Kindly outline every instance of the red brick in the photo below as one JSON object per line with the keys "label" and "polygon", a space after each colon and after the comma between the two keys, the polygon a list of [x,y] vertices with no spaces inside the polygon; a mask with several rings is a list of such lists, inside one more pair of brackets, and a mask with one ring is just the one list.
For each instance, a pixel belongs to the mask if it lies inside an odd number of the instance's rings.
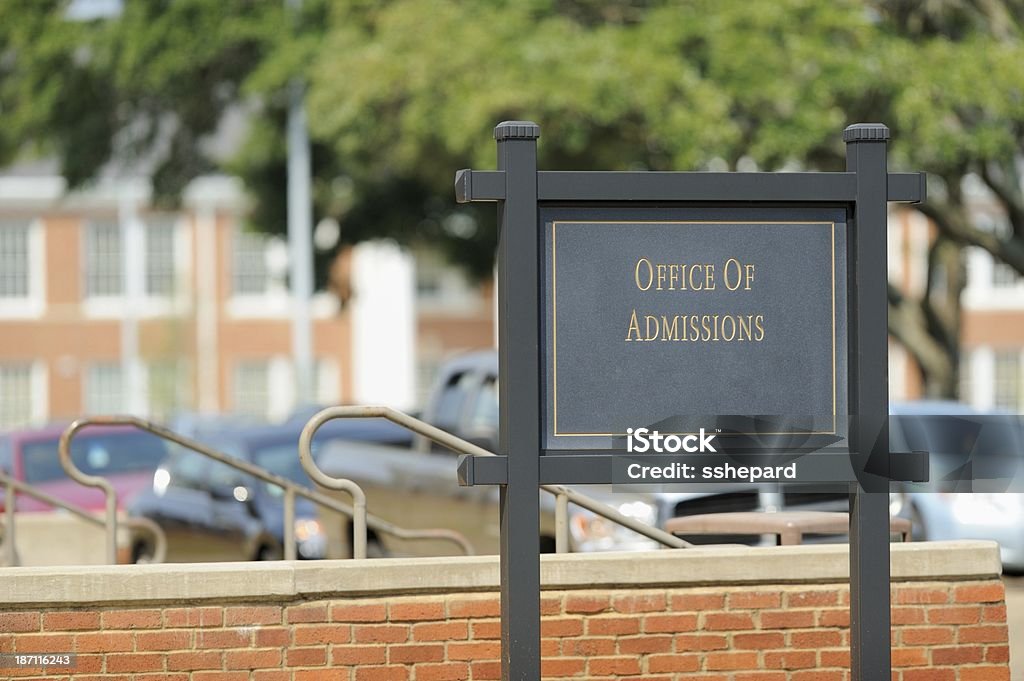
{"label": "red brick", "polygon": [[[956,670],[951,668],[933,668],[923,669],[907,669],[902,671],[902,681],[956,681]],[[988,678],[983,681],[991,681]]]}
{"label": "red brick", "polygon": [[327,604],[305,604],[298,606],[291,606],[286,609],[286,622],[290,624],[297,623],[323,623],[329,621]]}
{"label": "red brick", "polygon": [[800,649],[811,648],[818,649],[828,647],[835,647],[842,644],[842,637],[839,631],[831,630],[815,630],[817,631],[799,632],[794,632],[790,634],[790,643],[791,647]]}
{"label": "red brick", "polygon": [[327,647],[306,647],[304,648],[291,648],[286,651],[286,665],[290,667],[321,666],[326,664],[327,660]]}
{"label": "red brick", "polygon": [[959,665],[969,663],[981,663],[984,659],[984,648],[980,645],[975,646],[964,646],[933,648],[931,651],[931,662],[935,665]]}
{"label": "red brick", "polygon": [[541,657],[558,657],[561,653],[561,643],[563,639],[559,638],[542,638],[540,647]]}
{"label": "red brick", "polygon": [[[290,645],[291,641],[292,627],[261,627],[255,631],[254,638],[254,643],[257,647],[274,646],[285,646]],[[225,630],[226,633],[231,630]]]}
{"label": "red brick", "polygon": [[[187,672],[158,672],[154,673],[150,673],[136,674],[131,677],[134,681],[188,681],[191,675]],[[78,677],[75,677],[75,681],[78,681]],[[197,672],[200,673],[207,673],[205,672]]]}
{"label": "red brick", "polygon": [[942,588],[918,586],[916,587],[903,587],[896,589],[892,602],[896,604],[904,605],[917,604],[946,604],[949,600],[950,593],[948,588]]}
{"label": "red brick", "polygon": [[43,613],[42,625],[45,631],[80,630],[95,630],[100,628],[100,616],[98,612],[88,611],[60,611]]}
{"label": "red brick", "polygon": [[891,611],[891,620],[893,625],[909,625],[924,624],[926,620],[926,608],[923,606],[911,606],[907,607],[894,607]]}
{"label": "red brick", "polygon": [[[75,673],[80,674],[99,673],[103,670],[105,656],[107,660],[112,656],[106,656],[99,654],[79,654],[76,656],[75,669]],[[112,672],[109,666],[109,661],[106,672]]]}
{"label": "red brick", "polygon": [[685,614],[677,615],[672,614],[668,615],[648,615],[643,618],[643,629],[645,633],[680,633],[696,631],[698,622],[698,616],[694,614]]}
{"label": "red brick", "polygon": [[241,671],[198,671],[193,673],[191,677],[192,681],[249,681],[249,673]]}
{"label": "red brick", "polygon": [[331,609],[331,620],[335,622],[383,622],[386,620],[387,610],[385,604],[382,603],[378,604],[356,604],[334,605]]}
{"label": "red brick", "polygon": [[928,664],[928,650],[925,648],[909,648],[899,647],[892,650],[891,659],[893,667],[900,667],[923,666]]}
{"label": "red brick", "polygon": [[705,661],[705,666],[707,670],[752,670],[758,668],[758,653],[754,652],[711,652],[707,654]]}
{"label": "red brick", "polygon": [[[306,670],[294,670],[293,675],[293,681],[350,681],[349,669],[308,669]],[[402,680],[408,677],[401,677]]]}
{"label": "red brick", "polygon": [[818,625],[824,627],[849,627],[850,623],[850,614],[848,609],[827,609],[819,611],[818,618]]}
{"label": "red brick", "polygon": [[671,609],[679,611],[690,611],[719,610],[725,607],[725,595],[721,593],[684,593],[673,595],[671,599]]}
{"label": "red brick", "polygon": [[740,672],[734,675],[733,681],[787,681],[787,676],[786,672],[778,671],[755,671],[751,672]]}
{"label": "red brick", "polygon": [[965,667],[960,670],[960,681],[1010,681],[1010,672],[1008,666],[980,666],[978,667]]}
{"label": "red brick", "polygon": [[367,645],[363,646],[353,645],[333,645],[331,649],[331,665],[358,665],[385,664],[387,651],[386,647],[378,645]]}
{"label": "red brick", "polygon": [[378,625],[361,624],[353,626],[353,640],[357,643],[402,643],[408,640],[410,627],[403,625],[382,624]]}
{"label": "red brick", "polygon": [[488,661],[484,662],[476,661],[471,663],[471,678],[475,681],[496,681],[500,680],[500,663],[496,661]]}
{"label": "red brick", "polygon": [[297,626],[293,628],[293,640],[295,646],[304,646],[334,643],[349,643],[352,639],[352,626],[345,624],[328,624],[320,625]]}
{"label": "red brick", "polygon": [[247,625],[280,625],[282,621],[282,608],[278,606],[237,606],[224,608],[224,626]]}
{"label": "red brick", "polygon": [[415,677],[417,681],[461,681],[469,678],[469,664],[460,662],[458,663],[421,664],[415,666]]}
{"label": "red brick", "polygon": [[281,664],[282,653],[280,649],[271,648],[263,649],[231,650],[226,651],[224,657],[224,668],[231,670],[266,668],[279,668]]}
{"label": "red brick", "polygon": [[31,612],[15,612],[11,613],[0,613],[0,633],[40,631],[40,617],[39,613]]}
{"label": "red brick", "polygon": [[179,608],[164,610],[164,620],[166,628],[189,627],[219,627],[223,625],[223,609],[219,607],[204,607],[200,608]]}
{"label": "red brick", "polygon": [[[103,653],[114,652],[129,652],[134,650],[133,633],[93,632],[75,635],[74,649],[77,652],[99,652]],[[70,651],[72,647],[59,649]],[[57,650],[57,648],[50,648],[51,652]]]}
{"label": "red brick", "polygon": [[541,661],[541,674],[542,678],[549,677],[562,677],[577,676],[583,673],[586,663],[585,659],[577,658],[543,658]]}
{"label": "red brick", "polygon": [[408,678],[408,669],[403,666],[383,666],[381,667],[362,668],[356,669],[356,681],[406,681]]}
{"label": "red brick", "polygon": [[447,644],[447,655],[449,660],[483,660],[498,659],[500,655],[500,642],[494,641],[481,641],[477,642],[453,642]]}
{"label": "red brick", "polygon": [[808,628],[814,626],[815,622],[815,612],[811,610],[770,610],[760,612],[760,619],[761,627],[765,629],[798,628]]}
{"label": "red brick", "polygon": [[775,592],[768,592],[752,591],[729,593],[728,602],[729,609],[753,609],[776,608],[781,607],[781,593]]}
{"label": "red brick", "polygon": [[650,673],[693,672],[700,670],[702,656],[695,654],[675,654],[671,655],[651,655],[648,659],[648,669]]}
{"label": "red brick", "polygon": [[787,650],[783,651],[769,651],[764,653],[764,666],[771,669],[803,669],[815,667],[817,663],[816,659],[817,655],[816,651],[798,651]]}
{"label": "red brick", "polygon": [[[605,617],[593,617],[586,620],[586,630],[588,635],[622,635],[635,634],[639,633],[639,618],[631,617],[627,618]],[[652,618],[648,616],[645,620],[645,624],[649,622]]]}
{"label": "red brick", "polygon": [[754,628],[753,620],[751,614],[745,613],[731,613],[719,612],[717,613],[706,613],[704,616],[704,628],[708,630],[746,630]]}
{"label": "red brick", "polygon": [[618,639],[618,652],[621,654],[637,654],[670,652],[673,648],[673,637],[669,635],[653,636],[644,636]]}
{"label": "red brick", "polygon": [[616,639],[612,638],[585,638],[572,638],[564,639],[561,644],[561,655],[568,657],[581,657],[606,656],[614,655],[616,650]]}
{"label": "red brick", "polygon": [[467,599],[454,600],[448,603],[448,617],[453,619],[458,618],[475,618],[496,617],[500,616],[500,601],[495,597]]}
{"label": "red brick", "polygon": [[445,660],[445,649],[442,643],[430,644],[394,645],[388,647],[388,658],[391,663],[407,664],[423,662],[440,662]]}
{"label": "red brick", "polygon": [[1005,603],[998,605],[987,605],[982,608],[982,622],[999,623],[1005,623],[1007,620],[1007,611]]}
{"label": "red brick", "polygon": [[107,629],[144,629],[161,628],[163,617],[162,611],[158,609],[136,609],[134,610],[119,610],[103,612],[101,616],[102,628]]}
{"label": "red brick", "polygon": [[394,603],[389,606],[389,621],[410,621],[441,620],[445,620],[445,607],[443,602],[407,602],[405,603]]}
{"label": "red brick", "polygon": [[953,596],[954,603],[996,603],[1005,601],[1005,592],[1003,582],[996,581],[992,582],[959,586],[954,589]]}
{"label": "red brick", "polygon": [[729,647],[726,635],[712,634],[698,634],[683,634],[675,636],[675,651],[680,652],[716,650],[723,650]]}
{"label": "red brick", "polygon": [[743,650],[752,650],[782,648],[785,647],[785,637],[782,633],[776,632],[767,632],[763,633],[738,633],[733,636],[733,643],[735,648]]}
{"label": "red brick", "polygon": [[469,627],[467,621],[450,621],[452,622],[429,623],[422,623],[413,625],[412,630],[412,637],[414,641],[439,641],[464,640],[468,638]]}
{"label": "red brick", "polygon": [[831,667],[839,667],[850,668],[850,652],[848,648],[847,649],[831,650],[819,650],[820,666],[824,668]]}
{"label": "red brick", "polygon": [[786,602],[788,608],[799,608],[829,606],[833,606],[838,604],[838,592],[834,589],[817,589],[804,591],[790,592],[786,594]]}
{"label": "red brick", "polygon": [[[199,649],[219,649],[247,647],[252,643],[253,633],[251,629],[221,629],[213,630],[208,629],[195,631],[195,647]],[[259,630],[259,634],[267,633],[272,630]],[[262,644],[266,646],[275,644]],[[287,643],[287,639],[282,643]]]}
{"label": "red brick", "polygon": [[606,596],[590,595],[567,595],[565,602],[565,612],[568,614],[595,614],[607,611],[610,607],[610,598]]}
{"label": "red brick", "polygon": [[901,640],[904,645],[927,645],[948,644],[953,642],[953,635],[954,629],[951,627],[909,627],[901,629]]}
{"label": "red brick", "polygon": [[977,606],[956,606],[954,607],[946,607],[932,608],[928,610],[928,622],[932,624],[977,624],[980,620],[981,612],[981,608]]}
{"label": "red brick", "polygon": [[171,671],[188,670],[217,669],[221,668],[222,664],[222,655],[220,651],[207,651],[199,652],[191,651],[189,652],[172,652],[167,655],[167,669]]}
{"label": "red brick", "polygon": [[790,677],[790,681],[844,681],[846,672],[841,671],[802,670],[793,672]]}
{"label": "red brick", "polygon": [[996,646],[989,646],[986,648],[984,660],[990,663],[1007,663],[1009,660],[1009,647],[1006,645],[998,645]]}
{"label": "red brick", "polygon": [[252,673],[252,681],[291,681],[291,670],[257,670]]}
{"label": "red brick", "polygon": [[[157,671],[164,669],[163,655],[156,653],[146,654],[114,654],[105,656],[105,671],[109,673]],[[77,659],[81,661],[81,656]]]}
{"label": "red brick", "polygon": [[635,613],[664,611],[666,608],[666,599],[664,594],[657,594],[630,595],[615,597],[612,601],[612,606],[615,611],[622,613]]}
{"label": "red brick", "polygon": [[499,620],[489,620],[487,621],[477,621],[472,623],[472,639],[499,639],[501,635],[501,626]]}
{"label": "red brick", "polygon": [[151,631],[134,633],[137,651],[181,650],[191,648],[191,632],[186,630],[180,631]]}
{"label": "red brick", "polygon": [[74,637],[70,634],[42,634],[40,635],[20,635],[15,638],[15,650],[19,653],[40,653],[63,652],[72,652],[74,648]]}
{"label": "red brick", "polygon": [[634,656],[627,656],[625,657],[610,657],[604,658],[600,657],[590,658],[587,661],[587,669],[588,677],[603,676],[622,676],[641,673],[640,660]]}
{"label": "red brick", "polygon": [[967,626],[959,627],[957,633],[957,639],[958,643],[1006,643],[1008,640],[1008,630],[1006,625],[983,625],[979,626]]}
{"label": "red brick", "polygon": [[562,615],[562,599],[559,597],[542,597],[540,603],[540,611],[542,616]]}
{"label": "red brick", "polygon": [[10,653],[14,652],[14,646],[15,636],[12,634],[7,634],[3,635],[0,635],[0,653]]}
{"label": "red brick", "polygon": [[555,637],[578,636],[583,634],[583,624],[580,618],[573,617],[574,618],[544,619],[541,622],[541,636],[546,637]]}

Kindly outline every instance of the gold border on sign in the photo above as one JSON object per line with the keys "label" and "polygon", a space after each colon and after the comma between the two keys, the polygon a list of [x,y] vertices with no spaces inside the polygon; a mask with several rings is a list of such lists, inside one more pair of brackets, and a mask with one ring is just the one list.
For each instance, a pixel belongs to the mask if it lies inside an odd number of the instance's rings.
{"label": "gold border on sign", "polygon": [[[638,221],[634,222],[618,220],[595,221],[581,220],[554,220],[552,224],[552,349],[553,371],[553,437],[625,437],[627,433],[571,433],[558,431],[557,322],[557,248],[556,229],[559,223],[584,225],[597,224],[646,225],[725,225],[751,225],[774,224],[801,225],[821,225],[830,227],[831,245],[831,293],[832,315],[832,393],[833,402],[831,431],[791,431],[752,433],[735,433],[739,435],[835,435],[837,431],[837,393],[836,318],[835,285],[836,281],[835,246],[835,221],[760,220],[756,221],[703,220],[695,221]],[[684,433],[668,433],[679,435]]]}

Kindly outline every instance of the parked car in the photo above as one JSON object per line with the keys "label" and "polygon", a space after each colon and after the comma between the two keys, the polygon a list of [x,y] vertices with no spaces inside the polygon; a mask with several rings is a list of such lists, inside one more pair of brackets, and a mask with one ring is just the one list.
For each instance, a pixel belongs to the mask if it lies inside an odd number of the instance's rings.
{"label": "parked car", "polygon": [[990,539],[999,542],[1004,569],[1009,572],[1024,572],[1024,495],[1019,491],[1024,480],[1024,423],[1019,415],[1006,413],[982,413],[958,402],[922,401],[893,405],[889,442],[895,451],[925,450],[930,454],[931,475],[929,483],[907,484],[891,495],[891,513],[912,519],[914,540]]}
{"label": "parked car", "polygon": [[[128,508],[130,515],[150,518],[163,528],[167,537],[167,559],[172,562],[186,562],[277,559],[283,556],[284,534],[283,489],[194,451],[182,449],[162,462],[150,479],[149,489],[139,494]],[[307,487],[316,488],[301,467],[297,454],[299,434],[305,422],[294,420],[281,425],[241,427],[236,425],[220,428],[213,424],[204,424],[192,436],[213,448]],[[362,419],[327,423],[318,433],[314,443],[315,450],[324,443],[343,437],[350,443],[365,446],[374,443],[392,446],[410,441],[405,430],[385,421]],[[298,558],[306,559],[331,557],[326,522],[346,522],[332,514],[325,514],[312,502],[298,497],[295,508],[295,534]],[[136,559],[151,553],[152,547],[141,543],[132,548]],[[340,532],[331,532],[336,544],[348,538]],[[335,545],[334,557],[340,557],[344,549]]]}
{"label": "parked car", "polygon": [[[78,432],[72,441],[71,456],[77,467],[86,474],[104,476],[114,487],[119,508],[123,508],[141,490],[148,488],[158,465],[171,451],[170,445],[158,437],[131,427],[113,426],[90,426]],[[58,453],[58,441],[65,427],[56,425],[37,429],[27,429],[0,435],[0,469],[18,480],[29,483],[54,496],[88,510],[102,511],[105,507],[105,497],[101,490],[81,485],[67,476],[60,464]],[[49,505],[23,495],[18,498],[17,508],[21,511],[40,511],[53,510]]]}

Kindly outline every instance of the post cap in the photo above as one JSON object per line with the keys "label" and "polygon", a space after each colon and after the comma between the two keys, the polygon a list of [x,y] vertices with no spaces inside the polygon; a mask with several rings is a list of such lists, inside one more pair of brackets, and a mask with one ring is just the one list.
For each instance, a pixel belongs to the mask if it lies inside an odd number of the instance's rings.
{"label": "post cap", "polygon": [[846,128],[843,133],[843,141],[846,143],[868,141],[886,141],[890,139],[890,131],[886,125],[879,123],[861,123],[851,125]]}
{"label": "post cap", "polygon": [[540,138],[540,128],[536,123],[529,121],[503,121],[496,126],[494,130],[494,136],[495,140],[517,139],[534,140]]}

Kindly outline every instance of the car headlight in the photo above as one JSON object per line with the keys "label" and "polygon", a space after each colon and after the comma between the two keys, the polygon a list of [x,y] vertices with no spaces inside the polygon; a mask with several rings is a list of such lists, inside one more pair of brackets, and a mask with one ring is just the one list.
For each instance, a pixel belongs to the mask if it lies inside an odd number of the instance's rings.
{"label": "car headlight", "polygon": [[[644,550],[657,548],[658,544],[634,531],[611,520],[582,509],[574,509],[570,519],[570,530],[577,550],[585,551],[632,550]],[[616,506],[619,512],[628,517],[648,525],[653,525],[657,517],[657,511],[654,505],[638,500],[623,503]]]}
{"label": "car headlight", "polygon": [[163,496],[170,482],[170,475],[168,470],[162,467],[155,470],[153,481],[153,490],[156,496]]}
{"label": "car headlight", "polygon": [[320,521],[315,519],[296,519],[294,527],[294,534],[297,545],[298,553],[304,558],[323,558],[326,554],[326,539]]}

